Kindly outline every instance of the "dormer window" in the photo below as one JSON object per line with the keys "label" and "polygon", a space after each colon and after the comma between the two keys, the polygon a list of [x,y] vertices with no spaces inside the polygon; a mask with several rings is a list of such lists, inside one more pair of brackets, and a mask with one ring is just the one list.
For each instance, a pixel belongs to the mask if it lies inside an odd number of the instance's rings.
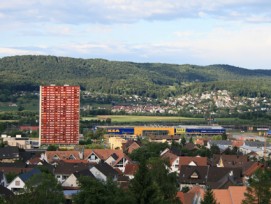
{"label": "dormer window", "polygon": [[75,160],[75,157],[72,155],[70,155],[68,159],[71,160]]}
{"label": "dormer window", "polygon": [[195,172],[189,177],[193,179],[198,179],[199,177],[198,173],[196,172]]}
{"label": "dormer window", "polygon": [[59,160],[59,157],[56,155],[54,155],[53,160]]}
{"label": "dormer window", "polygon": [[93,153],[87,158],[92,161],[94,160],[97,160],[98,159],[96,155]]}

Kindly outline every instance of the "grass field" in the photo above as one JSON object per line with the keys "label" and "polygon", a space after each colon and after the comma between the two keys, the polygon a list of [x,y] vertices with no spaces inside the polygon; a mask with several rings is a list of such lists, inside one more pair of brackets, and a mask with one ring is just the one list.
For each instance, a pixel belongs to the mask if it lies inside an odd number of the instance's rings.
{"label": "grass field", "polygon": [[[93,120],[104,120],[108,118],[112,119],[111,120],[111,123],[175,123],[195,125],[207,125],[207,121],[203,118],[180,117],[174,116],[143,116],[123,115],[100,115],[96,117],[82,117],[82,120],[88,121]],[[216,118],[214,122],[215,124],[222,125],[255,125],[256,121],[247,120],[243,119],[235,118]]]}
{"label": "grass field", "polygon": [[192,118],[184,117],[166,116],[141,116],[123,115],[101,115],[103,116],[91,117],[84,117],[81,119],[86,120],[102,120],[108,118],[110,118],[112,123],[121,123],[125,122],[129,123],[136,122],[173,122],[192,121],[200,121],[204,122],[205,120],[202,118]]}

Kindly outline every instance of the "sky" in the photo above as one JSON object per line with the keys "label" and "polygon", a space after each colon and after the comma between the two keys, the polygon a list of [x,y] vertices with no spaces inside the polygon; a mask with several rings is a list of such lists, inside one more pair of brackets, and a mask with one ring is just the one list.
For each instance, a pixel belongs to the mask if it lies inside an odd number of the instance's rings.
{"label": "sky", "polygon": [[227,64],[250,69],[271,69],[271,0],[0,0],[0,57],[20,55],[50,55],[89,59],[90,58],[100,58],[117,61],[148,62],[162,63],[206,65],[215,64]]}

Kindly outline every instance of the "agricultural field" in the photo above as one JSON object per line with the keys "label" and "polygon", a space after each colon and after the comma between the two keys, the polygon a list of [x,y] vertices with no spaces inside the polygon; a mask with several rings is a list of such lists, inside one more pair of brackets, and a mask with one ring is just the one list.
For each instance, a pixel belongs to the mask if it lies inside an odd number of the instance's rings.
{"label": "agricultural field", "polygon": [[109,118],[110,118],[112,123],[123,123],[128,122],[126,123],[141,122],[177,122],[192,121],[199,122],[199,121],[203,122],[205,121],[204,118],[190,118],[186,117],[168,116],[142,116],[124,115],[100,115],[102,116],[92,117],[83,117],[82,120],[105,120]]}

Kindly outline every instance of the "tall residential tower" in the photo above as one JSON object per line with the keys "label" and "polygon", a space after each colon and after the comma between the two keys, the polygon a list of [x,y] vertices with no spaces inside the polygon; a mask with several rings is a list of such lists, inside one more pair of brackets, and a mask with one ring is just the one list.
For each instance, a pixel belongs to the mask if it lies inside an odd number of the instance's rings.
{"label": "tall residential tower", "polygon": [[51,86],[40,86],[40,108],[39,127],[40,131],[39,135],[40,145],[45,144],[79,144],[79,129],[80,107],[80,86],[71,86],[67,85],[61,86],[49,85]]}

